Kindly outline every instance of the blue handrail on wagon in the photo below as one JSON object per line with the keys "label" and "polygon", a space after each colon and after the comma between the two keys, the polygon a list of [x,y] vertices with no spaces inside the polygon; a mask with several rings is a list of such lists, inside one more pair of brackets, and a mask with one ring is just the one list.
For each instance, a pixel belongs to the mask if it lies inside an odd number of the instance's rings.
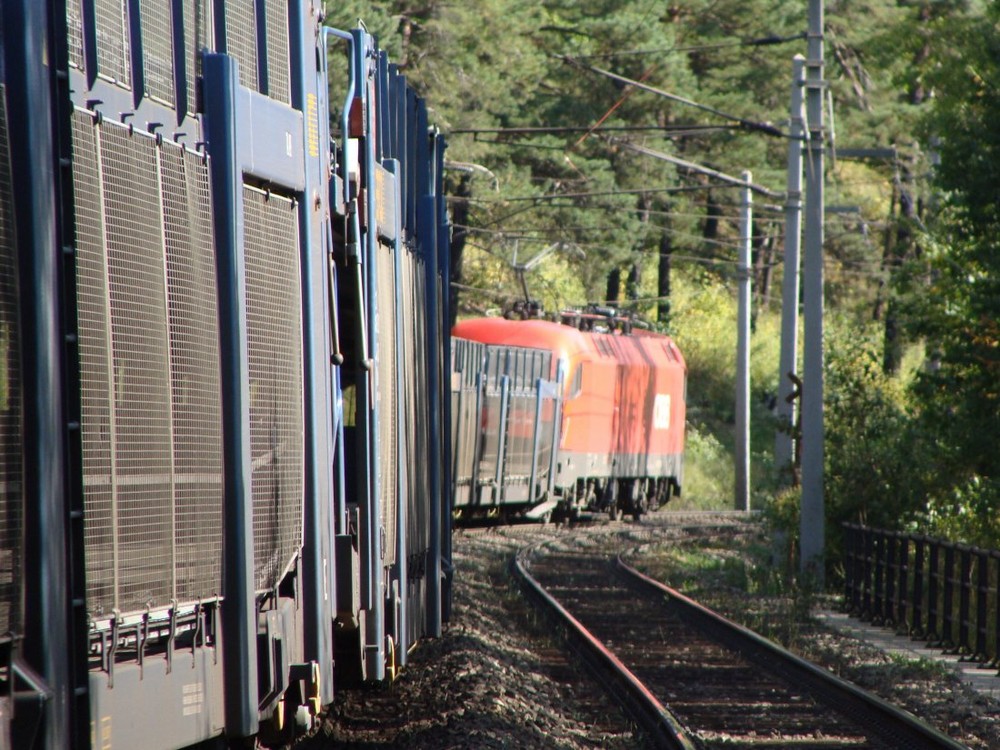
{"label": "blue handrail on wagon", "polygon": [[990,550],[915,534],[877,529],[855,524],[845,524],[845,606],[851,615],[924,641],[930,646],[991,668],[1000,666],[1000,550]]}

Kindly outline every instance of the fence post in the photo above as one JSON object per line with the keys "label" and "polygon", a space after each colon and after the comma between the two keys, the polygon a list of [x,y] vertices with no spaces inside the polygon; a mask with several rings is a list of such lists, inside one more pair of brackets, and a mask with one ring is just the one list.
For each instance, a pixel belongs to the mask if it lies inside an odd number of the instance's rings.
{"label": "fence post", "polygon": [[874,595],[872,623],[878,625],[884,624],[885,618],[884,595],[885,555],[885,535],[879,530],[872,530],[874,537],[874,560],[875,564],[874,577]]}
{"label": "fence post", "polygon": [[859,530],[855,524],[844,523],[846,548],[845,561],[845,610],[855,616],[859,610],[860,602],[859,583],[858,578],[860,569],[858,555],[858,544]]}
{"label": "fence post", "polygon": [[908,589],[909,571],[909,556],[910,552],[909,548],[910,536],[900,533],[897,538],[898,578],[896,591],[897,595],[896,620],[896,632],[902,634],[910,631],[908,607],[909,603]]}
{"label": "fence post", "polygon": [[864,613],[863,593],[866,587],[865,578],[865,529],[857,524],[854,528],[854,568],[853,575],[854,579],[853,606],[853,611],[856,616],[862,617]]}
{"label": "fence post", "polygon": [[972,649],[969,644],[971,617],[971,594],[972,578],[971,574],[972,560],[972,549],[962,544],[958,549],[960,554],[959,581],[959,640],[957,650],[959,654],[966,655],[970,654]]}
{"label": "fence post", "polygon": [[941,621],[939,608],[940,544],[932,540],[929,540],[930,545],[928,611],[928,631],[926,637],[929,643],[936,643],[942,640],[938,628]]}
{"label": "fence post", "polygon": [[923,628],[923,615],[924,593],[923,589],[924,579],[925,537],[918,535],[915,539],[915,551],[912,596],[913,600],[913,618],[911,630],[911,636],[916,639],[924,636],[925,632]]}
{"label": "fence post", "polygon": [[989,551],[981,549],[976,550],[977,585],[976,590],[977,594],[976,621],[976,642],[975,651],[972,658],[983,664],[988,661],[987,650],[987,608],[989,589]]}
{"label": "fence post", "polygon": [[872,608],[872,565],[874,553],[874,544],[873,533],[870,528],[864,528],[863,531],[864,558],[863,563],[863,583],[864,587],[862,600],[863,604],[862,609],[861,619],[871,619],[873,615]]}
{"label": "fence post", "polygon": [[898,572],[897,543],[897,534],[888,531],[885,535],[884,545],[886,562],[885,567],[885,596],[883,616],[883,626],[895,626],[896,594],[896,584]]}
{"label": "fence post", "polygon": [[954,576],[955,546],[951,543],[944,544],[945,558],[943,575],[944,579],[944,599],[942,603],[943,617],[942,647],[949,651],[955,647],[954,637],[954,587],[956,580]]}

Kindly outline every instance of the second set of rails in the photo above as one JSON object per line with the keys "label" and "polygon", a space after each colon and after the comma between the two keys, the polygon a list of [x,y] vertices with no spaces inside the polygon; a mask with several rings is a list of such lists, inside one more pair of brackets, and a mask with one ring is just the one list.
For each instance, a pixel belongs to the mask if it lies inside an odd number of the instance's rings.
{"label": "second set of rails", "polygon": [[650,746],[673,748],[831,747],[957,749],[963,746],[905,712],[793,654],[634,569],[620,557],[613,561],[603,545],[587,547],[549,544],[523,548],[511,562],[511,570],[531,602],[559,625],[571,650],[636,721]]}

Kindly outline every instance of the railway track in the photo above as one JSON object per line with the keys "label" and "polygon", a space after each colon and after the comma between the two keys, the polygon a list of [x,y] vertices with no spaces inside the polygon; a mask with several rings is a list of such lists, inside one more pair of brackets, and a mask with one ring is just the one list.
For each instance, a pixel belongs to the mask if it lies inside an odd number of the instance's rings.
{"label": "railway track", "polygon": [[635,719],[653,746],[673,748],[761,748],[792,747],[807,750],[842,747],[927,750],[964,747],[905,712],[808,663],[627,566],[595,550],[534,548],[523,549],[512,561],[512,569],[530,599],[561,623],[570,646]]}

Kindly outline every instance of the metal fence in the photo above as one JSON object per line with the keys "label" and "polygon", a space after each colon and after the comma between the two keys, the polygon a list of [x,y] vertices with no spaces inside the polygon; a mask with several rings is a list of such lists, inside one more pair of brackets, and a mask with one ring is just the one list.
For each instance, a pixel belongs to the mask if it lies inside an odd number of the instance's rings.
{"label": "metal fence", "polygon": [[889,628],[986,666],[1000,667],[1000,619],[997,615],[1000,598],[1000,552],[913,534],[876,529],[845,523],[845,603],[850,613],[860,619]]}

